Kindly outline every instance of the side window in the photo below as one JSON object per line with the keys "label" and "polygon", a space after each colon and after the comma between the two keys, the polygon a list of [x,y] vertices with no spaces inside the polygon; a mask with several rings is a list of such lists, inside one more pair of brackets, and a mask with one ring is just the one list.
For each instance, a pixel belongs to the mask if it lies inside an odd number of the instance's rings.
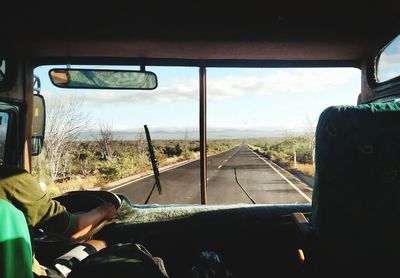
{"label": "side window", "polygon": [[0,112],[0,164],[1,166],[4,162],[5,145],[7,136],[7,132],[9,116],[8,114],[4,112]]}
{"label": "side window", "polygon": [[377,83],[381,83],[400,76],[400,34],[390,43],[382,50],[377,60],[376,67],[376,73]]}

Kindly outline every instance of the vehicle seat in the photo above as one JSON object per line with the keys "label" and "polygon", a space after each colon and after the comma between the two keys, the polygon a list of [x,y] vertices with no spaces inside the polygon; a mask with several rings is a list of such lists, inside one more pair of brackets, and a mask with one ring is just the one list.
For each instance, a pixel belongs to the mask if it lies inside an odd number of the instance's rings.
{"label": "vehicle seat", "polygon": [[355,106],[337,106],[327,108],[320,116],[316,131],[316,171],[312,202],[312,213],[311,224],[314,230],[318,249],[318,257],[326,263],[337,263],[346,265],[356,265],[361,264],[368,267],[384,264],[389,265],[395,265],[400,263],[400,104],[394,102],[359,105]]}
{"label": "vehicle seat", "polygon": [[29,232],[26,220],[23,213],[12,205],[12,204],[0,198],[0,219],[1,223],[0,230],[0,277],[9,278],[17,278],[33,277],[32,268],[32,250]]}

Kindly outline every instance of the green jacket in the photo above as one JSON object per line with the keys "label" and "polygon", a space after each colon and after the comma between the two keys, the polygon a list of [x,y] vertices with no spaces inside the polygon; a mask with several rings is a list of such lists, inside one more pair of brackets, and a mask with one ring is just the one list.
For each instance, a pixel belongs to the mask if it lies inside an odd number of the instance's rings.
{"label": "green jacket", "polygon": [[[16,167],[4,166],[0,166],[0,199],[4,199],[12,204],[24,214],[30,232],[34,228],[41,228],[48,234],[55,234],[67,237],[70,237],[73,233],[77,231],[78,225],[78,220],[77,216],[70,213],[59,202],[52,200],[48,194],[42,190],[37,181],[26,171]],[[45,275],[45,271],[33,257],[32,269],[38,275]],[[1,230],[4,226],[0,225]]]}
{"label": "green jacket", "polygon": [[49,195],[43,191],[37,181],[26,171],[16,167],[0,166],[0,198],[8,201],[21,211],[23,212],[30,227],[42,228],[47,233],[52,233],[60,235],[69,236],[73,234],[77,229],[78,224],[77,217],[66,210],[66,208],[56,201],[51,199]]}

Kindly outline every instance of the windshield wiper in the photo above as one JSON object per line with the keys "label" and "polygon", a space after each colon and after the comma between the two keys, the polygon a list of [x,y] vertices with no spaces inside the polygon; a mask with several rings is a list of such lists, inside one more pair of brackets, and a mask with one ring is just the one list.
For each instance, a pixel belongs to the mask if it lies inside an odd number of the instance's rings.
{"label": "windshield wiper", "polygon": [[148,145],[150,159],[152,164],[153,171],[155,179],[155,183],[150,192],[144,204],[147,204],[153,192],[155,187],[157,187],[158,193],[162,195],[162,189],[160,181],[159,174],[158,164],[155,156],[154,149],[151,139],[149,130],[147,126],[148,125],[144,125],[145,132]]}

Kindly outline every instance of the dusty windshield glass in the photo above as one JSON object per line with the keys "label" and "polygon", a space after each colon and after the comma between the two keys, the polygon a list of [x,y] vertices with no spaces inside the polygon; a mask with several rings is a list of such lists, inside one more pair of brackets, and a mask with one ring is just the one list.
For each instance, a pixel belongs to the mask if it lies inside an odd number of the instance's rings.
{"label": "dusty windshield glass", "polygon": [[[61,89],[52,85],[47,75],[49,65],[35,68],[35,74],[42,80],[42,93],[46,100],[47,109],[45,149],[41,155],[33,158],[33,171],[38,181],[45,183],[51,194],[56,195],[66,191],[80,189],[101,189],[124,194],[135,204],[200,204],[199,92],[199,67],[145,67],[158,76],[158,88],[150,91],[125,91],[74,89]],[[355,104],[360,90],[360,70],[352,68],[273,69],[207,68],[207,178],[208,204],[289,204],[310,203],[314,176],[314,134],[319,114],[328,106],[337,105]],[[149,129],[159,170],[162,193],[154,189],[155,182],[144,125]]]}

